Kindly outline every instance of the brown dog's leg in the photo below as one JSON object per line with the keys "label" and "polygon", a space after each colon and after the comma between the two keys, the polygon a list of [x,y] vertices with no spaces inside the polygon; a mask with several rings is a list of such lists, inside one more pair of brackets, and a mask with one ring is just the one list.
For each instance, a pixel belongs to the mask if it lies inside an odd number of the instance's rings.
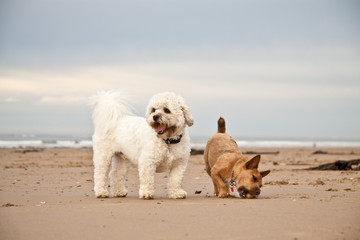
{"label": "brown dog's leg", "polygon": [[213,178],[214,187],[217,188],[218,192],[218,197],[220,198],[224,198],[229,196],[229,191],[228,187],[223,181],[220,176],[212,171],[211,174],[212,180]]}
{"label": "brown dog's leg", "polygon": [[213,179],[212,182],[213,180],[214,190],[214,195],[218,196],[219,192],[218,188],[215,181]]}

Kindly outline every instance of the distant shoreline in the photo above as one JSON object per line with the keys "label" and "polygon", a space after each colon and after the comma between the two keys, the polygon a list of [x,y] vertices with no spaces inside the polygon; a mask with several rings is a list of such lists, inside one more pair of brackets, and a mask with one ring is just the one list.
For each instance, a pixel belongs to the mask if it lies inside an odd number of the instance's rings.
{"label": "distant shoreline", "polygon": [[[240,148],[307,148],[360,148],[360,141],[353,141],[325,140],[321,141],[301,140],[239,140],[235,139],[237,143]],[[65,148],[92,148],[92,140],[2,140],[0,137],[0,148]],[[197,142],[191,142],[192,148],[197,149],[204,149],[206,145],[206,141]]]}
{"label": "distant shoreline", "polygon": [[[360,148],[360,139],[323,138],[306,138],[296,137],[292,138],[266,137],[233,137],[237,142],[238,146],[241,148],[299,148],[297,147],[306,148],[335,148],[339,147],[341,148],[345,147]],[[25,148],[29,147],[38,148],[57,148],[61,147],[74,148],[82,148],[86,147],[91,148],[92,144],[91,136],[87,135],[78,136],[74,135],[26,134],[0,134],[0,148]],[[191,136],[191,146],[195,149],[204,149],[207,141],[209,137],[203,136]]]}

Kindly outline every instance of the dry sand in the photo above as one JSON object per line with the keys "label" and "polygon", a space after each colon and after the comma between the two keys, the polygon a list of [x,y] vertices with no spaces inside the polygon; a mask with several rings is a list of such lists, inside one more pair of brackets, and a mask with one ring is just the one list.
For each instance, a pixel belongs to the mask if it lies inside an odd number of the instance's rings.
{"label": "dry sand", "polygon": [[[166,198],[167,174],[157,174],[155,200],[138,200],[138,181],[136,168],[132,167],[129,171],[127,184],[130,194],[125,198],[116,198],[98,199],[94,197],[93,182],[92,149],[67,149],[59,148],[28,151],[21,149],[0,149],[0,239],[190,239],[360,239],[360,171],[311,171],[302,169],[338,160],[346,160],[360,158],[360,149],[321,149],[329,153],[316,155],[311,153],[318,149],[311,148],[295,149],[242,149],[246,151],[280,152],[276,154],[263,154],[259,170],[272,169],[271,173],[263,179],[264,183],[260,197],[256,199],[241,199],[237,198],[219,199],[213,196],[212,182],[204,170],[203,155],[192,156],[187,169],[183,184],[184,189],[188,192],[188,199],[172,200]],[[194,193],[201,190],[200,194]]]}

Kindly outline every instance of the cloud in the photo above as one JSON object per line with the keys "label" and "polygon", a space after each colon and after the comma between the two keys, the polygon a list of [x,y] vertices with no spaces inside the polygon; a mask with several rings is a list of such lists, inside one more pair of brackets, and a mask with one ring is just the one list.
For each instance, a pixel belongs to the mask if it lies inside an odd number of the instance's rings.
{"label": "cloud", "polygon": [[79,105],[83,105],[87,104],[87,102],[88,98],[85,96],[44,96],[39,100],[39,104],[44,105],[75,105],[73,104]]}
{"label": "cloud", "polygon": [[4,101],[4,102],[9,103],[16,102],[20,102],[20,99],[15,98],[11,97],[7,97],[9,98],[5,98]]}
{"label": "cloud", "polygon": [[[5,1],[1,9],[0,76],[0,115],[9,121],[0,123],[7,130],[9,124],[19,121],[17,128],[22,124],[28,125],[28,115],[33,116],[36,128],[40,131],[51,123],[57,124],[48,128],[59,129],[59,125],[76,129],[89,119],[91,114],[85,111],[88,97],[99,90],[114,89],[124,89],[134,101],[136,108],[143,108],[153,94],[163,91],[172,91],[183,95],[199,120],[192,129],[202,129],[199,134],[208,133],[211,126],[208,117],[223,112],[227,113],[234,124],[239,120],[239,127],[245,127],[250,133],[257,129],[261,132],[273,129],[273,136],[286,125],[290,135],[305,131],[301,126],[305,118],[312,124],[313,119],[318,119],[318,126],[330,125],[324,129],[325,135],[336,131],[344,136],[344,128],[356,135],[359,131],[360,73],[359,20],[359,5],[352,2],[307,1],[311,5],[298,1],[272,1],[268,2],[238,1],[221,2],[205,1],[158,1],[154,3],[144,2],[144,7],[133,1],[111,1],[105,4],[99,1],[88,1],[86,8],[81,1],[63,1],[59,2],[34,0],[30,2]],[[42,124],[36,123],[41,118]]]}
{"label": "cloud", "polygon": [[54,105],[85,104],[88,97],[99,90],[114,89],[123,89],[136,99],[145,102],[155,93],[163,91],[173,91],[194,99],[199,98],[240,99],[278,99],[282,100],[308,98],[320,99],[329,98],[360,98],[360,85],[356,80],[360,77],[360,73],[355,63],[341,65],[333,63],[315,65],[307,62],[259,61],[254,62],[238,61],[221,62],[211,61],[171,61],[164,62],[139,63],[77,68],[65,71],[15,71],[5,76],[0,76],[1,94],[9,97],[20,94],[29,94],[37,97],[40,104]]}

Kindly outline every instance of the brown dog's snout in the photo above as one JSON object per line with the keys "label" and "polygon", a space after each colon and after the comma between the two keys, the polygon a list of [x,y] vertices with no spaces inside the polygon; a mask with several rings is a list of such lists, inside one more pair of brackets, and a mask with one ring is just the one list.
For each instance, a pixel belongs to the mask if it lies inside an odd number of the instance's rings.
{"label": "brown dog's snout", "polygon": [[261,191],[260,188],[256,188],[255,190],[248,190],[246,187],[242,186],[238,188],[239,195],[243,198],[253,198],[259,195],[260,195]]}

